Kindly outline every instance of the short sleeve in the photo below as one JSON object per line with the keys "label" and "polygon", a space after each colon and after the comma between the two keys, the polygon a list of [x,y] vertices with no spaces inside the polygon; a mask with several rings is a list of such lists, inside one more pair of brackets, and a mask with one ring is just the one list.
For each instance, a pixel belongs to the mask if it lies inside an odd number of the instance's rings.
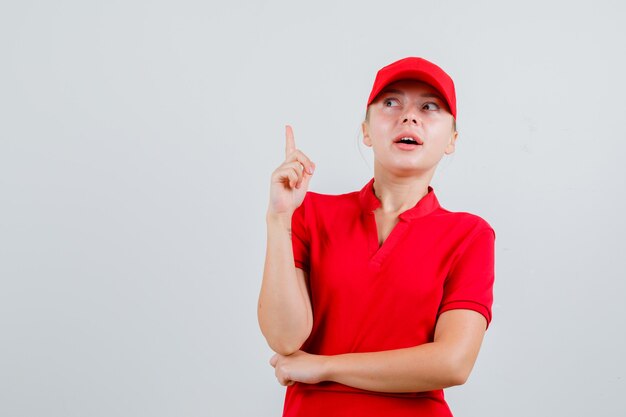
{"label": "short sleeve", "polygon": [[303,202],[294,212],[292,216],[292,242],[294,261],[296,267],[308,272],[310,264],[309,257],[310,239],[305,217],[305,205],[308,201],[308,193]]}
{"label": "short sleeve", "polygon": [[493,290],[495,254],[495,232],[491,227],[482,230],[473,236],[461,254],[452,265],[444,285],[444,291],[439,313],[455,309],[467,309],[476,311],[486,318],[488,327],[492,317]]}

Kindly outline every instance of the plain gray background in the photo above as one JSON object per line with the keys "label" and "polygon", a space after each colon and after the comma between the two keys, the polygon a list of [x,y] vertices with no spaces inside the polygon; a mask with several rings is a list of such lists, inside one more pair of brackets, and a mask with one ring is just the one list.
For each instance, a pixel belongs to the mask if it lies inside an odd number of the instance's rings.
{"label": "plain gray background", "polygon": [[361,188],[372,175],[370,150],[360,144],[359,127],[376,69],[411,54],[432,60],[448,71],[457,83],[460,133],[456,153],[442,161],[432,184],[444,208],[480,214],[497,230],[495,316],[469,383],[446,391],[455,416],[625,416],[626,289],[624,267],[625,155],[625,6],[620,1],[386,1],[315,2],[281,1],[214,2],[208,1],[3,1],[0,11],[0,417],[45,416],[278,416],[282,409],[283,391],[267,362],[271,355],[257,327],[256,306],[264,256],[266,204],[270,172],[283,160],[284,124],[293,124],[298,145],[318,164],[311,189],[336,194]]}

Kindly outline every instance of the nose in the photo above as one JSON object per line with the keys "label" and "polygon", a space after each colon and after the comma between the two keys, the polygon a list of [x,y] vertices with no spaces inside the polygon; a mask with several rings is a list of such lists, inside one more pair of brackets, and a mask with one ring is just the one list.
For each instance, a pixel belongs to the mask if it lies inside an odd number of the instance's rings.
{"label": "nose", "polygon": [[411,107],[407,107],[406,111],[402,114],[401,119],[402,117],[402,124],[407,124],[416,125],[422,122],[417,111],[413,106],[409,106]]}

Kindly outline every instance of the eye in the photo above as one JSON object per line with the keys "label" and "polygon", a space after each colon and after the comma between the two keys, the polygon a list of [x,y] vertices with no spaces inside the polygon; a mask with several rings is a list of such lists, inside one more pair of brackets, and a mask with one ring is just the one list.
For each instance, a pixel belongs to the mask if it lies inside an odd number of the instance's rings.
{"label": "eye", "polygon": [[399,105],[399,101],[397,99],[391,98],[387,98],[383,100],[383,105],[386,107],[392,107],[397,106]]}
{"label": "eye", "polygon": [[429,103],[425,103],[422,108],[426,110],[439,110],[440,108],[440,107],[437,103],[431,102],[427,102]]}

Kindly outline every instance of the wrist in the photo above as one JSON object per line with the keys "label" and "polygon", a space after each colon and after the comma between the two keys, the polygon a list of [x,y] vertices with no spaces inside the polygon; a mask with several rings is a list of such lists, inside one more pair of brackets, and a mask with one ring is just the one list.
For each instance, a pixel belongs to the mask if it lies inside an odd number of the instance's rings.
{"label": "wrist", "polygon": [[291,228],[292,212],[288,212],[278,213],[268,211],[266,215],[266,222],[269,224],[285,225]]}
{"label": "wrist", "polygon": [[321,367],[320,365],[321,373],[321,381],[334,381],[335,374],[334,371],[336,359],[336,356],[326,355],[320,355],[321,363]]}

